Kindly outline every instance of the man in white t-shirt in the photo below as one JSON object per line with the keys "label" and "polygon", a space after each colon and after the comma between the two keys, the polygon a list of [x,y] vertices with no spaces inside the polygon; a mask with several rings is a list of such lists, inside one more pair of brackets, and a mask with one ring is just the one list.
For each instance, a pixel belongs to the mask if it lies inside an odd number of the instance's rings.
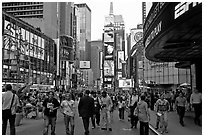
{"label": "man in white t-shirt", "polygon": [[[71,100],[71,95],[72,94],[68,93],[65,96],[65,100],[62,101],[61,106],[61,111],[64,115],[64,119],[66,131],[67,136],[68,135],[74,135],[74,118],[76,111],[75,101],[73,100]],[[71,131],[69,131],[69,123],[71,126]]]}
{"label": "man in white t-shirt", "polygon": [[130,111],[130,116],[131,124],[131,128],[137,128],[138,118],[138,117],[133,114],[135,109],[137,105],[138,99],[138,94],[137,96],[136,91],[133,91],[132,94],[129,99],[128,104]]}

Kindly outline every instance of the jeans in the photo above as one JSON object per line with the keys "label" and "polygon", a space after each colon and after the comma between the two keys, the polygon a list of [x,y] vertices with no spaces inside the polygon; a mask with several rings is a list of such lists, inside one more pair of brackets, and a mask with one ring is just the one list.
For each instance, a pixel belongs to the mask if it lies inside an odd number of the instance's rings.
{"label": "jeans", "polygon": [[[74,116],[72,116],[64,115],[64,119],[66,132],[67,135],[74,135],[74,125],[75,127],[74,122]],[[69,129],[69,122],[70,124],[71,128],[71,132]]]}
{"label": "jeans", "polygon": [[95,121],[98,126],[100,122],[100,112],[97,113],[96,113],[91,117],[92,123],[92,125],[95,129]]}
{"label": "jeans", "polygon": [[140,135],[149,135],[149,123],[148,122],[144,122],[140,121]]}
{"label": "jeans", "polygon": [[136,129],[138,121],[138,117],[133,114],[134,112],[135,107],[134,109],[134,107],[130,106],[130,115],[131,123],[131,127],[135,127]]}
{"label": "jeans", "polygon": [[16,134],[15,125],[15,121],[16,115],[3,115],[2,113],[2,135],[6,135],[7,123],[8,119],[9,120],[10,126],[10,133],[11,135],[15,135]]}
{"label": "jeans", "polygon": [[202,103],[198,103],[200,104],[193,104],[195,115],[194,121],[196,125],[197,124],[200,125],[201,124],[200,119],[201,114],[202,116]]}
{"label": "jeans", "polygon": [[103,125],[102,124],[103,127],[101,128],[112,128],[111,125],[111,115],[110,111],[109,111],[105,109],[104,108],[101,112],[102,121]]}
{"label": "jeans", "polygon": [[120,108],[119,109],[119,119],[124,119],[124,109],[125,111],[124,107]]}
{"label": "jeans", "polygon": [[56,121],[56,117],[53,117],[47,116],[45,114],[44,119],[44,126],[43,135],[48,135],[48,130],[50,124],[51,126],[51,135],[55,135],[55,131]]}
{"label": "jeans", "polygon": [[82,117],[84,127],[85,133],[85,135],[88,135],[89,133],[89,121],[90,117]]}
{"label": "jeans", "polygon": [[177,106],[177,112],[179,116],[180,123],[183,124],[184,123],[183,120],[185,113],[185,107],[179,106]]}

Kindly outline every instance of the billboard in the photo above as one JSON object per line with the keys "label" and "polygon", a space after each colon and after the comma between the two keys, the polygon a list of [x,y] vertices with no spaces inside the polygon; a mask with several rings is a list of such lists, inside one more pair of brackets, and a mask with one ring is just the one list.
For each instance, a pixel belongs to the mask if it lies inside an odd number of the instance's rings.
{"label": "billboard", "polygon": [[104,42],[114,42],[114,28],[112,27],[104,27]]}
{"label": "billboard", "polygon": [[121,70],[122,70],[122,64],[124,61],[124,51],[118,51],[117,61],[118,63],[117,62],[118,66],[118,69]]}
{"label": "billboard", "polygon": [[104,43],[104,48],[105,58],[108,59],[112,59],[113,58],[114,48],[113,43],[107,44]]}
{"label": "billboard", "polygon": [[106,16],[105,19],[104,26],[114,26],[114,16]]}
{"label": "billboard", "polygon": [[99,53],[99,59],[100,57],[99,62],[100,60],[99,65],[100,70],[104,69],[103,68],[103,64],[102,66],[103,62],[103,52],[101,50]]}
{"label": "billboard", "polygon": [[80,61],[80,69],[90,69],[90,61]]}
{"label": "billboard", "polygon": [[120,79],[119,82],[119,88],[132,88],[133,86],[133,81],[130,79]]}
{"label": "billboard", "polygon": [[133,28],[135,29],[131,29],[130,34],[131,32],[131,50],[133,46],[140,40],[141,40],[142,37],[143,39],[143,29],[137,28]]}
{"label": "billboard", "polygon": [[114,61],[112,60],[104,60],[104,76],[114,76]]}

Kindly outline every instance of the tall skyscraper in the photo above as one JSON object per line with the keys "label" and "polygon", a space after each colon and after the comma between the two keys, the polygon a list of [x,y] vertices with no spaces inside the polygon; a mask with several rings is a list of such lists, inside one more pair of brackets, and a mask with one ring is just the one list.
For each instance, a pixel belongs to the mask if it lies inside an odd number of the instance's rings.
{"label": "tall skyscraper", "polygon": [[124,62],[125,42],[125,38],[124,34],[125,32],[125,28],[124,21],[122,15],[114,15],[113,10],[113,4],[111,1],[110,6],[110,8],[109,15],[105,17],[104,30],[103,39],[104,47],[103,45],[104,50],[104,54],[103,69],[103,86],[106,87],[112,87],[113,90],[115,90],[115,87],[118,87],[117,80],[118,82],[119,75],[122,76],[122,71],[125,66],[124,67]]}
{"label": "tall skyscraper", "polygon": [[79,45],[80,57],[80,61],[85,61],[83,60],[90,61],[91,59],[90,46],[89,42],[91,41],[91,10],[86,3],[81,3],[83,4],[74,4],[77,6],[79,10],[80,26],[80,40]]}
{"label": "tall skyscraper", "polygon": [[102,51],[102,44],[103,44],[101,40],[96,40],[98,41],[91,41],[91,66],[93,73],[93,80],[97,86],[96,82],[97,84],[97,79],[101,78],[100,77],[100,51]]}

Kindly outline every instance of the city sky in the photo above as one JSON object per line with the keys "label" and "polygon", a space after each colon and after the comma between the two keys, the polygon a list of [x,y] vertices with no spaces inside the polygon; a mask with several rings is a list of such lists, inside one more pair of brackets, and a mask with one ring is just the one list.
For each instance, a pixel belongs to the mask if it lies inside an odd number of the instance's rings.
{"label": "city sky", "polygon": [[125,29],[127,34],[131,28],[136,28],[137,26],[137,24],[141,24],[142,22],[142,1],[130,0],[76,0],[73,2],[77,4],[80,3],[86,3],[89,7],[91,10],[92,17],[91,26],[91,38],[92,42],[94,40],[102,39],[102,35],[104,26],[105,16],[109,15],[110,7],[110,2],[113,2],[113,14],[116,15],[122,15],[125,23]]}

